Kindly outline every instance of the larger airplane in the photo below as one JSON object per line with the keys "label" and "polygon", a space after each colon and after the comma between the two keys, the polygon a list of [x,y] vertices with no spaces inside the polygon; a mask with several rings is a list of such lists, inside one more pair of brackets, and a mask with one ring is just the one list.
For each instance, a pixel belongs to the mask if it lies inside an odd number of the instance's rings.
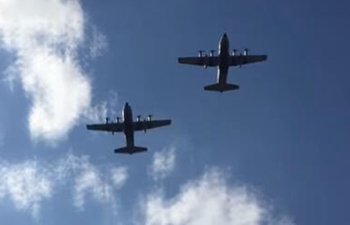
{"label": "larger airplane", "polygon": [[217,67],[217,83],[203,87],[206,91],[217,91],[222,92],[226,91],[239,89],[239,86],[235,84],[231,84],[227,83],[227,77],[228,71],[230,66],[241,66],[246,64],[264,61],[267,59],[267,55],[248,55],[248,49],[244,50],[243,54],[237,54],[237,50],[233,50],[230,56],[229,44],[229,40],[227,35],[225,32],[219,41],[218,54],[219,55],[215,56],[215,50],[210,51],[209,57],[203,50],[199,51],[198,57],[182,57],[178,58],[178,62],[182,64],[188,64],[202,66],[205,68],[210,67]]}
{"label": "larger airplane", "polygon": [[142,147],[138,147],[134,145],[134,131],[146,131],[153,128],[169,125],[171,124],[171,120],[152,120],[152,116],[149,115],[147,120],[142,120],[140,115],[138,116],[136,121],[133,121],[132,110],[129,104],[127,102],[123,109],[122,113],[123,121],[120,121],[120,118],[118,116],[116,122],[109,122],[109,118],[106,118],[106,122],[102,124],[96,124],[86,125],[87,129],[90,130],[103,131],[110,132],[114,135],[114,132],[124,132],[126,140],[126,147],[115,149],[115,153],[125,153],[130,154],[147,151],[147,148]]}

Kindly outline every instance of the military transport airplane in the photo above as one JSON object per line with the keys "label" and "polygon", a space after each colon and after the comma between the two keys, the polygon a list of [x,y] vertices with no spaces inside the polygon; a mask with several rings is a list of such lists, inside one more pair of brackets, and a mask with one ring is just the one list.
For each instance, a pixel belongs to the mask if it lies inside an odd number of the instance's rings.
{"label": "military transport airplane", "polygon": [[230,66],[241,66],[245,64],[253,63],[267,60],[267,55],[248,55],[248,49],[245,49],[243,53],[238,54],[236,49],[233,50],[231,56],[229,50],[229,40],[227,35],[225,32],[219,41],[218,54],[219,55],[215,56],[215,50],[210,51],[209,57],[203,50],[199,51],[198,57],[182,57],[178,58],[178,62],[182,64],[189,64],[193,65],[204,66],[204,68],[211,67],[217,67],[217,83],[203,87],[206,91],[217,91],[222,92],[226,91],[239,89],[239,86],[235,84],[231,84],[227,83],[227,77],[228,71]]}
{"label": "military transport airplane", "polygon": [[126,103],[122,112],[123,121],[120,121],[120,118],[118,116],[116,122],[109,122],[109,118],[106,118],[106,123],[100,124],[96,124],[86,125],[87,129],[90,130],[103,131],[110,132],[114,135],[114,132],[124,132],[126,140],[126,147],[118,148],[120,149],[115,149],[115,153],[126,153],[130,154],[147,151],[147,148],[142,147],[138,147],[134,145],[134,131],[140,131],[142,130],[146,132],[149,129],[169,125],[171,124],[171,120],[152,120],[152,115],[149,115],[147,120],[142,120],[140,115],[137,117],[137,121],[133,121],[132,110],[128,103]]}

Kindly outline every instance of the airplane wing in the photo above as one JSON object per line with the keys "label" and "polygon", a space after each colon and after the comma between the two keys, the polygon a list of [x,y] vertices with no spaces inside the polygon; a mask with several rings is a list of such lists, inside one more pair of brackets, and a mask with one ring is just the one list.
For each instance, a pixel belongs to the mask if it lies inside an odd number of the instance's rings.
{"label": "airplane wing", "polygon": [[216,56],[203,56],[201,57],[182,57],[178,58],[178,62],[181,64],[186,64],[202,66],[214,67],[218,66],[218,57]]}
{"label": "airplane wing", "polygon": [[110,132],[122,132],[124,129],[124,123],[122,122],[118,123],[112,123],[96,124],[86,125],[86,128],[89,130],[103,131]]}
{"label": "airplane wing", "polygon": [[248,64],[258,62],[265,61],[267,59],[267,55],[238,55],[236,56],[230,56],[230,66],[235,66]]}
{"label": "airplane wing", "polygon": [[137,131],[146,130],[163,126],[169,125],[171,124],[171,120],[152,120],[150,121],[137,121],[133,123],[134,129],[134,131]]}

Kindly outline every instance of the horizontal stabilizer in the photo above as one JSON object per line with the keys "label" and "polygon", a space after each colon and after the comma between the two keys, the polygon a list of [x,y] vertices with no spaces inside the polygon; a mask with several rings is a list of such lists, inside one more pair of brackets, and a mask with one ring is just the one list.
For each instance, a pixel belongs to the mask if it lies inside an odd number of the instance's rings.
{"label": "horizontal stabilizer", "polygon": [[147,148],[142,147],[132,146],[133,147],[126,146],[126,147],[115,149],[114,152],[117,153],[131,154],[136,153],[143,152],[147,151]]}
{"label": "horizontal stabilizer", "polygon": [[209,85],[204,87],[205,90],[210,91],[215,91],[222,92],[226,91],[235,90],[239,89],[239,86],[235,84],[225,84],[217,83],[215,84]]}

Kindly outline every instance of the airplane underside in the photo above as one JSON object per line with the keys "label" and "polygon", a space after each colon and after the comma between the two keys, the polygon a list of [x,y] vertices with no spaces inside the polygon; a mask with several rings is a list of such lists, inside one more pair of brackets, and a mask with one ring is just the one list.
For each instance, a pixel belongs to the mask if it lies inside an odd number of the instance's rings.
{"label": "airplane underside", "polygon": [[179,57],[178,60],[179,63],[184,64],[199,66],[206,68],[211,67],[218,67],[217,83],[205,86],[203,90],[210,91],[224,92],[228,91],[240,89],[239,85],[227,83],[227,79],[228,71],[230,67],[237,66],[241,67],[243,65],[264,61],[267,59],[267,55],[248,55],[248,50],[250,49],[245,48],[243,52],[239,53],[237,49],[233,49],[231,54],[228,36],[225,32],[219,41],[218,52],[216,56],[214,50],[211,50],[209,54],[206,54],[204,50],[200,50],[198,56],[188,57]]}
{"label": "airplane underside", "polygon": [[147,148],[143,147],[131,146],[127,146],[125,147],[119,148],[114,150],[115,153],[134,154],[133,153],[145,152],[146,150],[147,152]]}
{"label": "airplane underside", "polygon": [[210,85],[204,87],[204,90],[211,91],[225,92],[226,91],[236,90],[239,89],[239,85],[234,84],[222,83],[218,83]]}
{"label": "airplane underside", "polygon": [[134,143],[134,135],[133,131],[129,133],[127,133],[125,134],[126,142],[127,146],[120,148],[114,150],[115,153],[120,153],[131,154],[141,152],[147,151],[147,148],[135,146]]}
{"label": "airplane underside", "polygon": [[228,65],[222,65],[218,67],[217,76],[217,83],[205,86],[204,89],[204,90],[211,91],[223,92],[228,91],[235,90],[239,89],[239,85],[227,83],[228,67]]}

